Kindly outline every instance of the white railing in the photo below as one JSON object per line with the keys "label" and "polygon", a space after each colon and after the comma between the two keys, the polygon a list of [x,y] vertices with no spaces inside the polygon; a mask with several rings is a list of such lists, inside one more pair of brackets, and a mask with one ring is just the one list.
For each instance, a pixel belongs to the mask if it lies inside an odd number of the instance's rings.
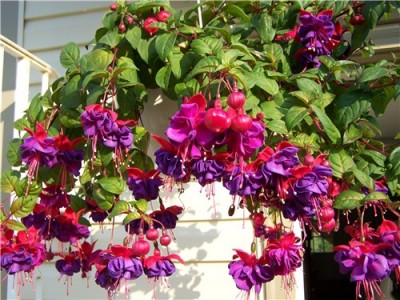
{"label": "white railing", "polygon": [[15,43],[2,35],[0,35],[0,91],[1,89],[0,98],[0,103],[3,103],[2,99],[3,93],[4,58],[6,52],[17,59],[14,101],[14,120],[21,118],[24,110],[28,107],[29,100],[30,74],[31,68],[35,69],[42,73],[41,82],[41,93],[43,94],[49,86],[51,76],[52,77],[57,77],[58,75],[54,68],[53,68],[48,64],[25,49]]}

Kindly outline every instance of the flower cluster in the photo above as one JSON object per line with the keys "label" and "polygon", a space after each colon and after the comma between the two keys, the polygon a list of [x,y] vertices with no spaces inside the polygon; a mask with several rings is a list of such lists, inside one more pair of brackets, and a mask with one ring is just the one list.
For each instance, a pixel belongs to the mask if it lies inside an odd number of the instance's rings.
{"label": "flower cluster", "polygon": [[347,245],[340,245],[333,248],[336,252],[335,259],[338,263],[340,267],[340,272],[344,274],[350,273],[350,280],[357,283],[357,295],[361,295],[361,286],[368,299],[373,299],[375,291],[383,299],[383,294],[380,288],[379,284],[382,280],[390,275],[393,270],[399,282],[400,278],[400,231],[397,225],[393,222],[385,219],[380,226],[375,230],[366,224],[362,226],[355,225],[351,226],[350,225],[345,228],[346,232],[350,234],[352,238]]}
{"label": "flower cluster", "polygon": [[39,167],[44,166],[50,168],[57,166],[61,166],[61,186],[65,189],[70,174],[78,177],[84,155],[83,150],[79,149],[74,150],[78,144],[83,140],[80,137],[72,141],[66,136],[62,134],[54,137],[49,137],[43,125],[44,124],[36,123],[36,131],[33,131],[27,128],[25,129],[31,136],[26,137],[20,147],[22,160],[28,167],[28,178],[31,182],[32,179],[37,177]]}
{"label": "flower cluster", "polygon": [[97,143],[100,143],[107,147],[114,149],[115,153],[114,161],[115,160],[123,161],[123,151],[126,151],[132,148],[134,137],[129,127],[135,126],[137,124],[132,120],[128,120],[126,121],[118,119],[118,115],[115,111],[105,108],[98,104],[94,104],[86,106],[84,111],[81,116],[81,122],[84,130],[84,134],[88,139],[92,139],[92,160],[94,159],[97,148]]}

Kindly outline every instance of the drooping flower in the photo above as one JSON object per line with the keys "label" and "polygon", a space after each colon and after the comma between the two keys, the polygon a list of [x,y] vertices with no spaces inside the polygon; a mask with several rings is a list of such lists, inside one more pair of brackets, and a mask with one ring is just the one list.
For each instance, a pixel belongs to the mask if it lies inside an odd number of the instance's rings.
{"label": "drooping flower", "polygon": [[255,195],[262,185],[263,179],[262,171],[255,166],[255,165],[251,164],[246,166],[234,165],[233,167],[226,169],[223,179],[223,183],[225,187],[229,190],[231,195],[241,195],[239,196]]}
{"label": "drooping flower", "polygon": [[107,268],[108,270],[108,275],[112,278],[123,278],[128,280],[132,280],[140,277],[143,272],[143,268],[141,262],[136,258],[117,257],[112,259],[108,262]]}
{"label": "drooping flower", "polygon": [[382,298],[383,294],[379,286],[379,282],[390,274],[391,270],[389,266],[388,261],[385,256],[378,253],[381,251],[389,247],[391,245],[381,244],[375,244],[368,242],[362,243],[355,240],[349,241],[349,246],[345,245],[340,245],[333,248],[333,250],[338,252],[335,255],[335,261],[339,263],[341,273],[345,274],[350,272],[350,280],[353,282],[357,282],[356,295],[360,295],[361,285],[363,286],[364,292],[368,299],[374,299],[374,291]]}
{"label": "drooping flower", "polygon": [[[198,135],[198,127],[205,117],[200,114],[206,109],[206,100],[202,94],[196,94],[189,99],[185,99],[185,103],[181,105],[180,109],[171,119],[170,125],[165,132],[166,135],[170,140],[172,144],[178,147],[178,151],[183,159],[183,160],[195,158],[199,158],[201,154],[197,140],[202,139],[201,144],[207,144],[212,139],[213,135],[210,130],[208,135]],[[202,132],[206,132],[204,129]]]}
{"label": "drooping flower", "polygon": [[[161,223],[162,223],[165,229],[173,229],[176,227],[176,223],[178,219],[177,215],[181,214],[183,212],[183,208],[178,206],[171,206],[166,208],[162,205],[161,204],[160,209],[161,210],[156,210],[151,213],[150,217],[155,219]],[[154,228],[158,229],[163,227],[157,222],[154,222]]]}
{"label": "drooping flower", "polygon": [[264,251],[263,255],[266,261],[269,265],[275,275],[281,275],[283,276],[288,275],[294,271],[301,266],[303,249],[299,238],[295,236],[293,232],[291,232],[281,236],[279,240],[274,238],[269,239],[266,249]]}
{"label": "drooping flower", "polygon": [[156,199],[159,195],[159,188],[163,183],[159,176],[159,172],[155,170],[147,171],[149,172],[144,172],[137,168],[127,168],[127,173],[129,177],[127,179],[127,184],[129,188],[133,193],[136,200],[145,199],[149,201]]}
{"label": "drooping flower", "polygon": [[63,254],[62,259],[56,261],[55,265],[57,270],[63,275],[69,276],[73,276],[74,273],[78,273],[81,269],[81,265],[79,257],[76,252],[73,253],[69,253],[68,255],[64,255]]}
{"label": "drooping flower", "polygon": [[144,272],[149,278],[153,278],[157,279],[161,277],[168,277],[175,273],[176,269],[175,264],[170,260],[176,260],[183,264],[184,262],[179,255],[175,254],[170,254],[166,256],[162,256],[160,251],[157,247],[154,251],[154,255],[148,257],[144,259]]}
{"label": "drooping flower", "polygon": [[193,160],[191,165],[192,173],[196,178],[201,186],[212,183],[216,181],[221,181],[222,176],[225,169],[225,164],[219,160],[213,159],[201,159]]}
{"label": "drooping flower", "polygon": [[38,123],[36,125],[36,131],[33,131],[27,128],[24,129],[32,136],[30,136],[24,139],[23,143],[20,147],[21,153],[21,158],[24,163],[28,165],[28,179],[31,180],[37,176],[38,168],[42,166],[49,168],[53,167],[57,162],[56,153],[57,155],[57,150],[54,146],[54,138],[47,136],[47,132],[44,128],[42,124]]}
{"label": "drooping flower", "polygon": [[240,259],[235,261],[230,262],[228,266],[229,270],[229,273],[233,278],[236,284],[236,287],[249,293],[254,285],[254,290],[257,294],[260,292],[262,284],[271,281],[274,277],[274,275],[270,268],[263,263],[262,260],[256,258],[255,254],[249,254],[239,249],[235,249],[238,258]]}

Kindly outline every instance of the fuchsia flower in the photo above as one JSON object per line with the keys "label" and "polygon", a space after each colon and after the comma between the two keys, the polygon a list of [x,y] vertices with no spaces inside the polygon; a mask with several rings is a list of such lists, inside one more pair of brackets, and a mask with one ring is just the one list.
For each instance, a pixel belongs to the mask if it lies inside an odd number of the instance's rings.
{"label": "fuchsia flower", "polygon": [[143,171],[137,168],[127,168],[128,179],[127,180],[127,184],[129,188],[133,193],[136,200],[143,199],[150,201],[158,198],[159,194],[159,188],[163,183],[159,176],[159,172],[155,170],[151,170],[147,172],[143,172]]}
{"label": "fuchsia flower", "polygon": [[176,260],[183,264],[184,262],[179,255],[175,254],[170,254],[166,256],[161,256],[160,250],[156,248],[154,251],[154,255],[148,257],[144,259],[144,272],[149,278],[153,278],[157,279],[161,277],[168,277],[175,273],[176,269],[174,263],[170,260]]}
{"label": "fuchsia flower", "polygon": [[298,38],[305,48],[299,50],[295,56],[296,60],[307,67],[319,67],[320,63],[317,57],[323,55],[331,55],[333,49],[335,49],[341,41],[342,37],[342,29],[339,23],[334,24],[332,20],[333,14],[333,10],[326,10],[321,12],[316,16],[309,12],[301,9],[299,20],[301,24],[298,28]]}
{"label": "fuchsia flower", "polygon": [[274,274],[271,270],[269,266],[266,266],[262,258],[259,259],[258,260],[254,254],[249,254],[243,251],[244,250],[234,249],[237,254],[233,257],[239,257],[239,260],[230,262],[228,266],[229,270],[229,273],[233,278],[236,284],[237,288],[249,292],[253,286],[256,293],[260,292],[262,284],[270,281],[274,278]]}
{"label": "fuchsia flower", "polygon": [[75,272],[76,273],[80,272],[81,270],[81,265],[78,253],[76,251],[70,253],[66,255],[61,255],[62,259],[56,261],[55,265],[57,270],[61,273],[60,274],[68,276],[73,276]]}
{"label": "fuchsia flower", "polygon": [[173,229],[176,227],[176,223],[178,219],[178,217],[177,216],[183,212],[183,208],[179,206],[171,206],[166,208],[162,205],[161,204],[160,209],[161,210],[156,210],[151,213],[149,217],[153,218],[161,223],[160,225],[158,222],[154,222],[154,228],[162,228],[161,224],[163,224],[164,228],[167,229]]}
{"label": "fuchsia flower", "polygon": [[227,168],[224,175],[223,180],[224,186],[229,190],[231,195],[238,195],[242,196],[251,195],[255,195],[257,191],[261,188],[263,181],[263,175],[261,171],[256,164],[253,163],[248,165],[233,165]]}
{"label": "fuchsia flower", "polygon": [[180,109],[171,119],[170,125],[165,132],[166,135],[174,146],[178,147],[178,151],[183,160],[201,157],[200,147],[209,147],[211,143],[215,138],[215,134],[206,128],[203,123],[206,105],[206,100],[200,92],[188,99],[186,97]]}
{"label": "fuchsia flower", "polygon": [[12,231],[2,237],[2,244],[0,250],[0,262],[1,268],[11,275],[21,272],[26,272],[31,273],[34,269],[36,267],[42,264],[45,258],[45,252],[46,252],[44,244],[39,242],[37,232],[34,228],[30,228],[26,231],[19,231],[15,237]]}
{"label": "fuchsia flower", "polygon": [[57,150],[54,146],[54,138],[48,137],[47,132],[44,128],[42,124],[38,123],[36,125],[36,132],[26,128],[25,129],[31,136],[24,139],[23,143],[20,147],[21,153],[21,157],[23,162],[28,165],[28,179],[32,180],[35,176],[36,178],[39,167],[44,166],[50,168],[54,166],[57,162],[56,153],[57,155]]}
{"label": "fuchsia flower", "polygon": [[269,239],[267,246],[263,253],[263,256],[265,260],[269,265],[275,275],[288,275],[294,271],[301,266],[303,249],[299,238],[295,236],[293,232],[291,232],[281,236],[279,239]]}
{"label": "fuchsia flower", "polygon": [[357,283],[357,295],[359,295],[362,287],[368,299],[374,299],[374,291],[382,298],[383,294],[379,286],[380,281],[389,276],[393,270],[399,276],[400,254],[400,240],[398,236],[399,229],[396,224],[385,219],[376,231],[367,224],[363,224],[363,230],[358,226],[347,226],[345,229],[353,238],[348,245],[340,245],[333,248],[336,252],[335,259],[339,264],[341,274],[350,273],[350,280]]}

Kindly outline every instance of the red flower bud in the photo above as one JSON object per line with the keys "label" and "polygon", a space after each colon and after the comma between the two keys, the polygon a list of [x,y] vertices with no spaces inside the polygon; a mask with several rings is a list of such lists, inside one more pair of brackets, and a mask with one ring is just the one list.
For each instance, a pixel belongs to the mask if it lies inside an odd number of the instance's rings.
{"label": "red flower bud", "polygon": [[159,22],[163,22],[165,23],[167,19],[171,16],[171,13],[167,11],[163,10],[161,10],[156,16],[156,17]]}
{"label": "red flower bud", "polygon": [[232,124],[232,129],[237,132],[242,133],[247,132],[245,131],[249,130],[252,125],[252,118],[245,114],[239,114],[233,119]]}
{"label": "red flower bud", "polygon": [[227,102],[230,107],[234,109],[239,109],[243,107],[246,100],[245,95],[241,92],[237,91],[233,91],[228,97]]}
{"label": "red flower bud", "polygon": [[149,35],[153,35],[155,33],[159,30],[158,28],[154,28],[150,26],[152,24],[158,22],[158,20],[154,17],[149,17],[145,19],[144,22],[143,26],[145,30]]}
{"label": "red flower bud", "polygon": [[149,240],[153,241],[158,239],[159,235],[159,234],[158,230],[154,228],[149,228],[151,229],[147,230],[146,234],[146,238]]}
{"label": "red flower bud", "polygon": [[132,249],[134,253],[134,255],[141,256],[143,256],[150,252],[150,246],[149,242],[142,239],[140,239],[133,243]]}

